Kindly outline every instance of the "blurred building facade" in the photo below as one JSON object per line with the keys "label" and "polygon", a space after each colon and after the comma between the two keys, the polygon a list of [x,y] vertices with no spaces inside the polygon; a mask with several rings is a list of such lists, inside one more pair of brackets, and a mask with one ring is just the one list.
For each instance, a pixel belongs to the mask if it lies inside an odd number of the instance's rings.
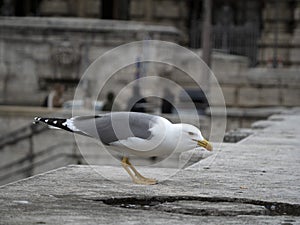
{"label": "blurred building facade", "polygon": [[[217,50],[227,53],[242,55],[249,57],[251,66],[258,66],[275,67],[280,66],[287,67],[300,65],[300,0],[246,0],[242,1],[232,0],[213,0],[212,17],[213,26],[212,47]],[[19,16],[76,17],[141,21],[145,23],[176,26],[183,33],[181,44],[194,48],[201,48],[202,12],[202,1],[196,0],[88,0],[25,0],[21,1],[11,0],[0,0],[1,15],[6,16]]]}
{"label": "blurred building facade", "polygon": [[[73,98],[74,90],[87,67],[98,57],[109,50],[118,46],[132,41],[154,39],[174,42],[195,49],[201,49],[202,24],[203,18],[202,1],[194,0],[77,0],[0,0],[0,12],[2,16],[0,20],[0,104],[11,105],[41,105],[52,84],[57,82],[65,84],[68,88],[69,99]],[[213,57],[212,68],[216,75],[223,90],[227,106],[238,107],[288,106],[299,105],[300,95],[298,69],[300,65],[300,0],[246,0],[242,1],[232,0],[214,0],[212,10],[212,37]],[[135,79],[133,70],[128,70],[126,75],[119,79],[110,88],[122,87]],[[184,87],[191,87],[192,83],[179,73],[174,70],[170,78]],[[96,83],[91,81],[84,84],[87,99]],[[193,63],[186,59],[181,59],[181,63]],[[272,71],[272,67],[277,67],[277,72]],[[202,51],[195,50],[200,56]],[[253,67],[251,72],[247,66]]]}

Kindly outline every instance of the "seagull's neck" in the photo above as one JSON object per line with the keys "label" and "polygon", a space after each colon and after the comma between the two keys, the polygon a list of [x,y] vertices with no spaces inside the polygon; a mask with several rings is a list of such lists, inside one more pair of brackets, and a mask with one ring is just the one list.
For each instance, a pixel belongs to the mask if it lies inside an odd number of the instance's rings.
{"label": "seagull's neck", "polygon": [[178,132],[182,132],[183,126],[183,124],[181,123],[177,123],[179,124],[172,124],[173,129],[177,131]]}
{"label": "seagull's neck", "polygon": [[182,124],[172,124],[172,129],[170,129],[170,132],[172,136],[172,138],[176,137],[176,140],[178,140],[182,134]]}
{"label": "seagull's neck", "polygon": [[172,124],[171,122],[164,118],[162,118],[158,124],[160,124],[154,128],[158,131],[156,132],[162,132],[163,134],[163,136],[158,137],[164,139],[163,143],[166,144],[167,148],[169,148],[173,150],[176,146],[179,139],[182,133],[182,128],[181,124]]}
{"label": "seagull's neck", "polygon": [[194,147],[190,144],[194,144],[192,142],[188,142],[188,140],[186,136],[185,135],[184,128],[185,124],[180,123],[178,124],[173,124],[172,127],[172,132],[173,136],[172,141],[174,145],[175,143],[176,152],[184,152],[188,150],[190,150]]}

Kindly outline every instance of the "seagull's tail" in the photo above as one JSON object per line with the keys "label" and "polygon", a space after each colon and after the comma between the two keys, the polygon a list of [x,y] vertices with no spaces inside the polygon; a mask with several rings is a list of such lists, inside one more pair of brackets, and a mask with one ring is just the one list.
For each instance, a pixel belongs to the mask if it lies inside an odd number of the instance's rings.
{"label": "seagull's tail", "polygon": [[69,119],[55,118],[49,118],[35,117],[33,123],[37,123],[42,122],[48,125],[50,127],[48,128],[58,129],[62,129],[70,132],[74,132],[74,130],[69,125]]}

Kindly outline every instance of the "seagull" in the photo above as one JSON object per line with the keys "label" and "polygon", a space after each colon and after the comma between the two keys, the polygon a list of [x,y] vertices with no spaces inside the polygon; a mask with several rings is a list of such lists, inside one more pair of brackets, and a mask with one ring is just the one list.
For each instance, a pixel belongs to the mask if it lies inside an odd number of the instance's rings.
{"label": "seagull", "polygon": [[212,152],[212,146],[202,135],[200,130],[196,127],[192,125],[182,123],[174,124],[165,118],[157,115],[153,115],[145,113],[131,112],[113,112],[91,116],[78,116],[67,119],[59,118],[52,118],[34,117],[34,123],[42,122],[51,127],[61,129],[78,134],[87,136],[101,141],[104,145],[109,147],[112,151],[116,151],[122,154],[121,164],[131,178],[134,183],[139,184],[149,185],[158,183],[156,179],[143,177],[130,162],[129,157],[133,155],[146,158],[151,157],[169,156],[173,151],[184,152],[200,147]]}

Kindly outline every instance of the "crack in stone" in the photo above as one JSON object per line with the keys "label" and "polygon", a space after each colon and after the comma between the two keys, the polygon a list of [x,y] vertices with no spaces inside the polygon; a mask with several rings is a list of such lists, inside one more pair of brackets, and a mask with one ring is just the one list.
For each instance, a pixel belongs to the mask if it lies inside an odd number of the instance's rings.
{"label": "crack in stone", "polygon": [[[131,209],[154,210],[182,214],[186,214],[200,216],[226,216],[249,215],[265,215],[276,216],[281,215],[300,216],[300,204],[293,204],[277,202],[272,202],[257,200],[242,198],[216,197],[183,196],[152,196],[154,197],[141,196],[137,197],[114,198],[100,199],[89,199],[87,200],[101,201],[105,204],[113,206]],[[211,204],[210,207],[206,208],[206,203]],[[261,206],[261,208],[254,208],[254,206]],[[229,207],[232,203],[233,210]],[[219,204],[220,209],[217,208]],[[197,207],[199,203],[200,207]],[[225,207],[225,209],[221,209]],[[240,208],[242,209],[235,209]]]}

